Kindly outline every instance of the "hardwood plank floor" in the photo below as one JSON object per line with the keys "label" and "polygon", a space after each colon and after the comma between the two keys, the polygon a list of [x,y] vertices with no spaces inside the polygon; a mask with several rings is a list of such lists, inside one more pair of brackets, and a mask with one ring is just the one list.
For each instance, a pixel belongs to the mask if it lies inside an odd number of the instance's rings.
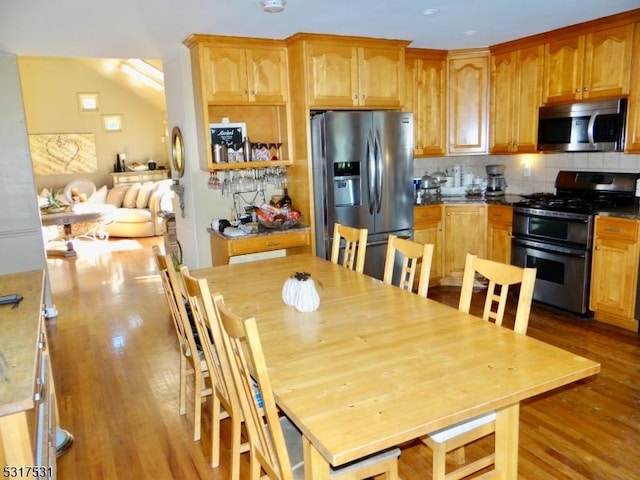
{"label": "hardwood plank floor", "polygon": [[[161,243],[161,238],[100,242],[80,241],[76,260],[50,259],[48,265],[58,317],[47,322],[62,427],[74,433],[75,442],[72,448],[58,460],[58,476],[61,480],[128,479],[192,479],[227,480],[229,476],[228,430],[223,429],[222,465],[215,470],[209,466],[208,413],[203,413],[202,441],[194,442],[191,438],[192,430],[186,418],[178,414],[178,368],[179,352],[169,312],[151,253],[151,245]],[[600,362],[603,370],[595,377],[530,400],[521,406],[519,478],[531,480],[552,479],[640,479],[640,337],[635,333],[590,320],[582,320],[540,305],[533,305],[528,335]],[[419,442],[404,445],[400,461],[400,474],[403,480],[431,478],[429,449]],[[429,290],[429,297],[456,306],[459,290],[453,287],[434,287]],[[470,457],[490,447],[490,437],[467,449]],[[248,478],[248,462],[242,458],[242,480]],[[474,304],[471,313],[480,313],[480,306]]]}

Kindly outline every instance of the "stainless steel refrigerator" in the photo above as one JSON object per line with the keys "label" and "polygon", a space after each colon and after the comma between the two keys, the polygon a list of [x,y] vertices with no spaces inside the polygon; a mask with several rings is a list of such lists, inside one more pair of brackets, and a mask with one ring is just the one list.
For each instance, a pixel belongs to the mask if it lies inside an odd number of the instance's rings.
{"label": "stainless steel refrigerator", "polygon": [[413,113],[377,111],[350,112],[324,112],[313,115],[311,119],[313,176],[315,211],[316,254],[321,257],[330,258],[334,222],[358,228],[367,227],[369,233],[364,273],[382,279],[389,233],[411,239],[413,226]]}

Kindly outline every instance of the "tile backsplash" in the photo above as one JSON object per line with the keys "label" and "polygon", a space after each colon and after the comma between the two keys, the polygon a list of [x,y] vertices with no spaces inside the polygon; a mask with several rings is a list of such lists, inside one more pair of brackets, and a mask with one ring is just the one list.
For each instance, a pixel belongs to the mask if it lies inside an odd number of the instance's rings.
{"label": "tile backsplash", "polygon": [[[626,154],[619,152],[591,152],[589,153],[561,153],[506,155],[478,155],[420,158],[414,159],[414,177],[421,177],[426,171],[430,173],[437,171],[442,171],[450,165],[456,163],[464,165],[466,169],[475,175],[486,177],[485,165],[500,164],[505,165],[506,193],[517,194],[528,194],[536,192],[555,192],[554,182],[558,171],[563,170],[628,172],[640,172],[640,155]],[[524,176],[527,171],[527,166],[530,171],[530,176]]]}

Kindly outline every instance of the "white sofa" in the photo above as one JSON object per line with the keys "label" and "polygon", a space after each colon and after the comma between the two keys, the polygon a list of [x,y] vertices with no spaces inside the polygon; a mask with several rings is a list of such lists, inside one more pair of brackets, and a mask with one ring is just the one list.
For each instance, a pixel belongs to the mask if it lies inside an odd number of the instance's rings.
{"label": "white sofa", "polygon": [[[74,212],[93,212],[97,211],[103,213],[101,221],[103,228],[110,237],[124,237],[128,238],[157,236],[164,234],[164,219],[158,215],[160,211],[172,211],[174,193],[171,189],[172,180],[164,180],[156,182],[137,183],[130,185],[121,185],[108,190],[106,186],[101,187],[88,197],[86,202],[74,204]],[[84,230],[79,224],[75,229],[77,234]],[[38,203],[43,204],[42,197]]]}
{"label": "white sofa", "polygon": [[173,211],[173,192],[171,188],[172,180],[164,180],[156,182],[149,182],[118,186],[108,191],[105,203],[116,208],[106,215],[104,220],[106,230],[111,237],[147,237],[160,235],[164,234],[164,219],[158,215],[160,211]]}

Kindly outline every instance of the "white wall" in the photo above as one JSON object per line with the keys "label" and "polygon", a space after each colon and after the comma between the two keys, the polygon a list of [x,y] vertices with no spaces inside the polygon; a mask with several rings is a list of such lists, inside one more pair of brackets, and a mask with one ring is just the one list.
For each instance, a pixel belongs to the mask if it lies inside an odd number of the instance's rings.
{"label": "white wall", "polygon": [[[0,53],[0,167],[2,171],[0,178],[0,190],[2,201],[0,212],[0,274],[41,269],[46,269],[46,258],[29,150],[19,74],[16,56]],[[50,290],[47,285],[45,296],[46,307],[52,307]],[[2,292],[7,294],[20,292]]]}

